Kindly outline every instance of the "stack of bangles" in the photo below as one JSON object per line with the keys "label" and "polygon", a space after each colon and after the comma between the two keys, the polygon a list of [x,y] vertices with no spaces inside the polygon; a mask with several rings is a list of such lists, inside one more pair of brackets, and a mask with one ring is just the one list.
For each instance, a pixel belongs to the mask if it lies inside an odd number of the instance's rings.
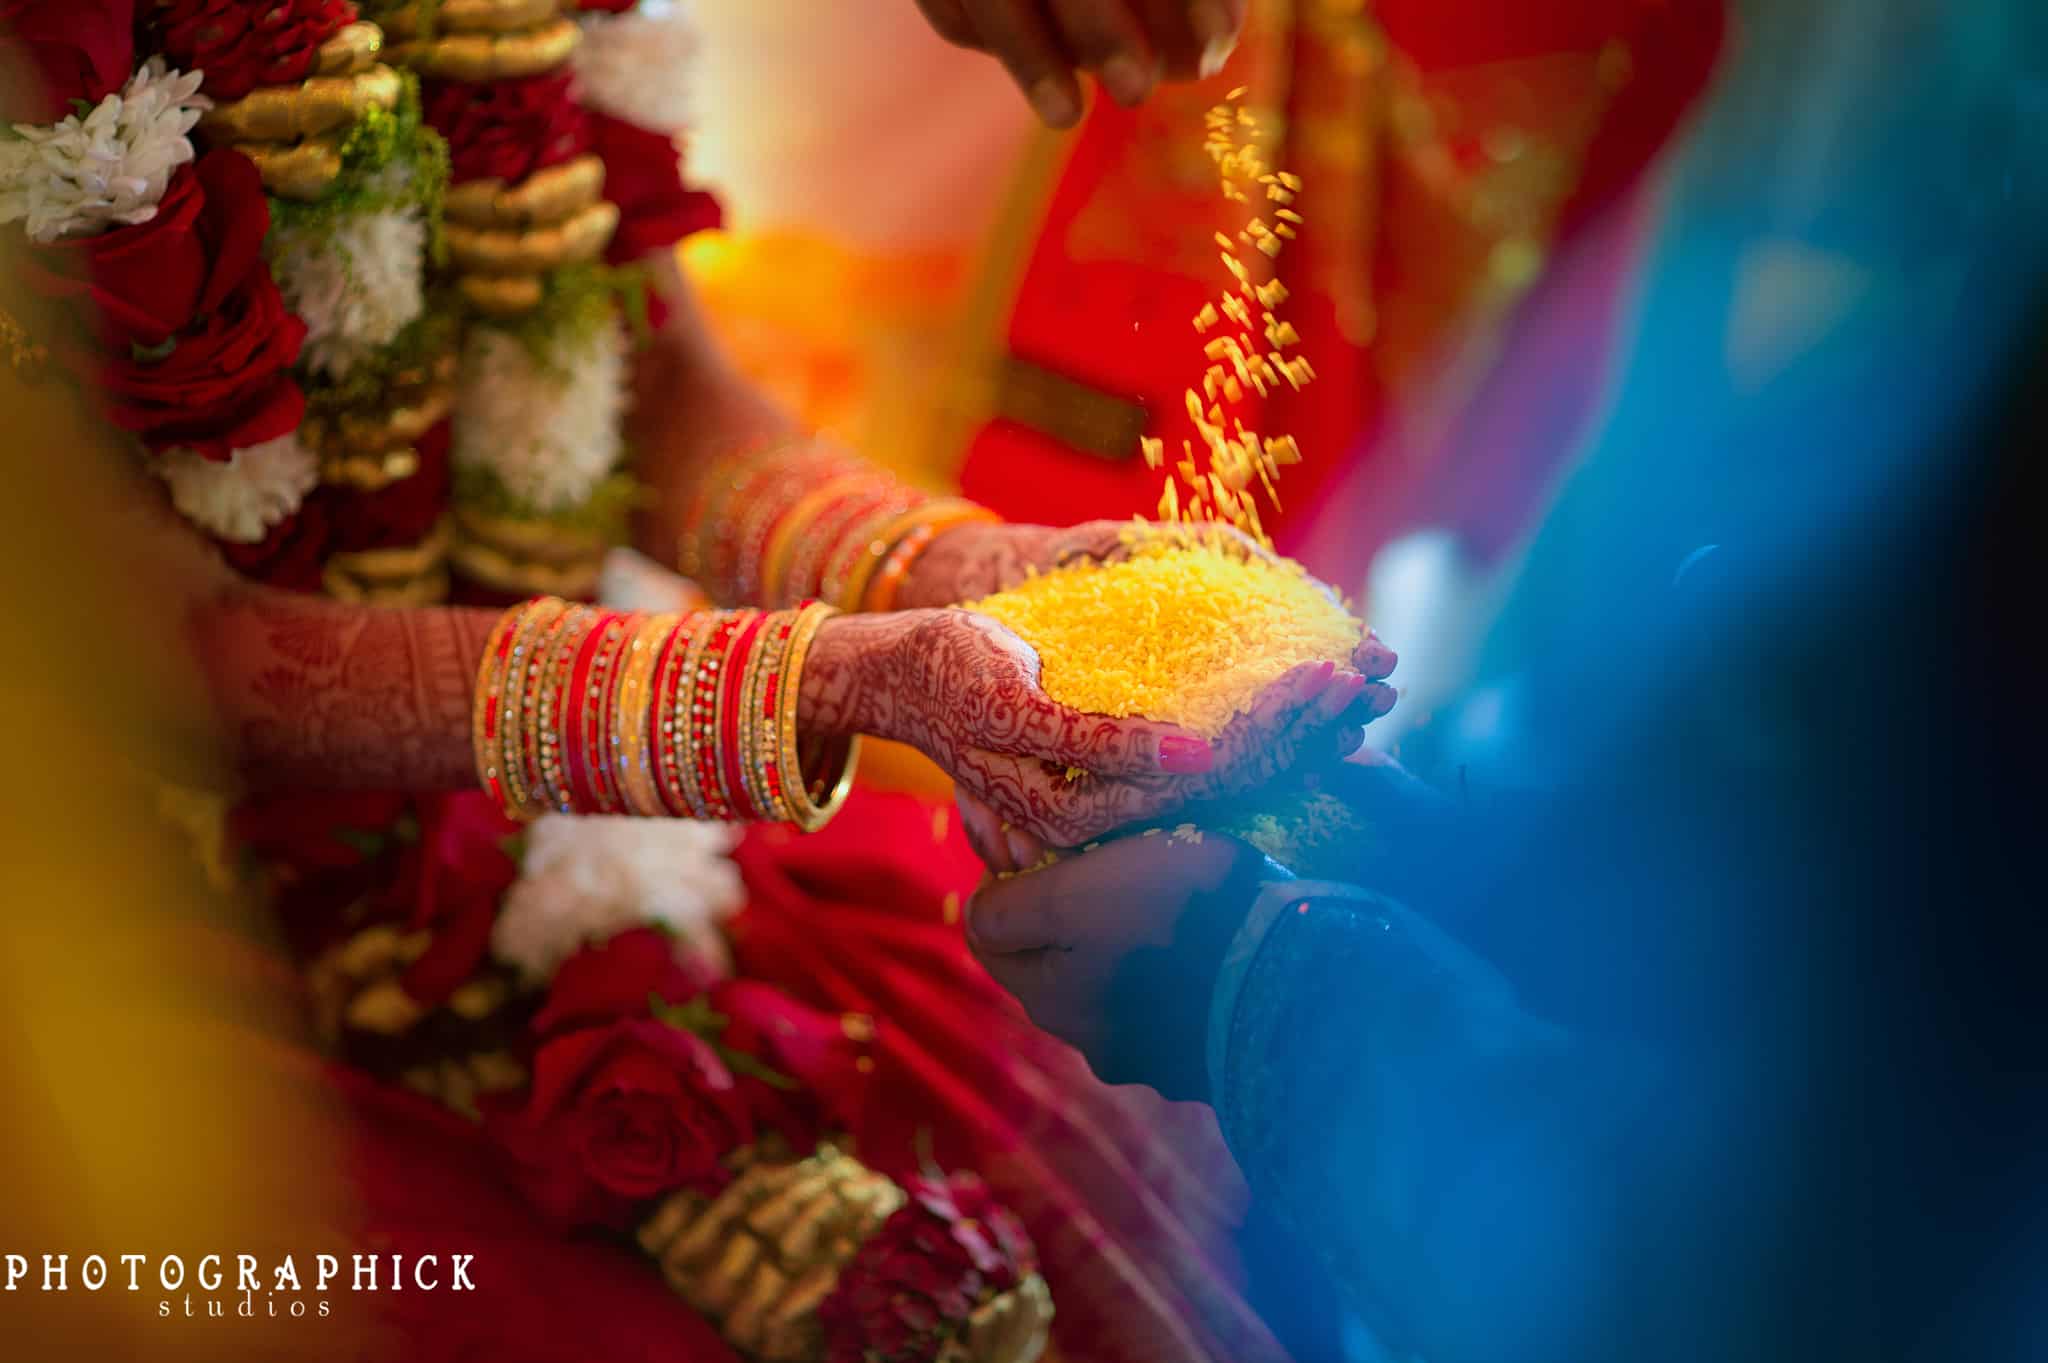
{"label": "stack of bangles", "polygon": [[805,658],[819,627],[837,611],[815,601],[789,611],[709,611],[678,615],[619,612],[542,597],[509,610],[490,635],[474,697],[472,734],[477,772],[484,789],[515,819],[549,812],[787,822],[806,832],[820,828],[836,813],[851,787],[858,737],[807,744],[797,731],[798,694]]}
{"label": "stack of bangles", "polygon": [[815,597],[848,612],[889,610],[918,555],[945,530],[970,522],[996,520],[993,512],[963,499],[933,497],[900,483],[840,449],[810,442],[729,455],[708,471],[690,511],[679,557],[683,572],[722,600],[787,604]]}

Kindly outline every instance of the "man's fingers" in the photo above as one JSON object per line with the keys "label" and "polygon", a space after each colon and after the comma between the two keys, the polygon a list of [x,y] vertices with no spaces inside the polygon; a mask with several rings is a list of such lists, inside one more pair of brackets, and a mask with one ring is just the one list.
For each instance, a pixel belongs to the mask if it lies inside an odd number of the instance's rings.
{"label": "man's fingers", "polygon": [[1374,633],[1369,632],[1352,654],[1352,664],[1356,671],[1371,681],[1380,681],[1391,675],[1398,663],[1398,655]]}
{"label": "man's fingers", "polygon": [[1066,129],[1078,121],[1082,110],[1081,93],[1063,49],[1045,23],[1038,5],[1027,0],[962,0],[967,16],[972,20],[986,48],[997,56],[1044,123],[1055,128]]}
{"label": "man's fingers", "polygon": [[1111,0],[1050,0],[1050,7],[1068,52],[1080,65],[1097,72],[1106,91],[1120,104],[1129,107],[1141,103],[1151,92],[1159,76],[1158,64],[1140,24],[1125,4]]}
{"label": "man's fingers", "polygon": [[945,41],[964,48],[982,49],[984,45],[972,20],[968,17],[962,0],[917,0],[932,29]]}
{"label": "man's fingers", "polygon": [[965,915],[968,944],[985,964],[991,964],[996,958],[1049,948],[1066,948],[1072,944],[1064,938],[1060,896],[1046,891],[1047,882],[1037,879],[1049,872],[1036,872],[986,884],[970,899]]}

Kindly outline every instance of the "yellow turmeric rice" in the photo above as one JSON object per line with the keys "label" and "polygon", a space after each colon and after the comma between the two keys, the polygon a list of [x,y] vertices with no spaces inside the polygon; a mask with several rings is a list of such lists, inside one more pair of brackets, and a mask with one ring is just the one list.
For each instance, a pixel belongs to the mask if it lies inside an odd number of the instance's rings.
{"label": "yellow turmeric rice", "polygon": [[1213,739],[1271,683],[1300,662],[1346,661],[1363,636],[1363,625],[1291,562],[1248,558],[1235,546],[1182,540],[1135,545],[1127,559],[1107,565],[1083,564],[1048,572],[967,607],[999,620],[1036,649],[1042,662],[1042,684],[1051,698],[1083,711],[1121,717],[1136,715],[1180,725]]}

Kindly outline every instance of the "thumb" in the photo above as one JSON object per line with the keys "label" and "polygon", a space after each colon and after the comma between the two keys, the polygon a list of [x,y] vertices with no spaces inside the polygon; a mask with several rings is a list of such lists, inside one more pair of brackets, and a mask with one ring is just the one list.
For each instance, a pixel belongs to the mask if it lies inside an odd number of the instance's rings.
{"label": "thumb", "polygon": [[965,923],[967,940],[978,958],[983,959],[1070,945],[1064,938],[1058,899],[1030,883],[1050,873],[1038,872],[986,883],[968,903]]}

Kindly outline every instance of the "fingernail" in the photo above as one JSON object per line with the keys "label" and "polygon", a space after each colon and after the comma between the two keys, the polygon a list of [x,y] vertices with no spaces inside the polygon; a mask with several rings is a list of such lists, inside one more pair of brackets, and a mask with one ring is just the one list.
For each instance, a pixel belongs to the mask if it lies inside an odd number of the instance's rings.
{"label": "fingernail", "polygon": [[1349,674],[1336,681],[1321,699],[1320,706],[1323,714],[1332,719],[1342,714],[1364,690],[1368,683],[1364,677],[1354,674]]}
{"label": "fingernail", "polygon": [[1297,698],[1301,701],[1308,701],[1321,694],[1330,684],[1335,674],[1336,666],[1334,662],[1325,662],[1319,667],[1305,674],[1297,686]]}
{"label": "fingernail", "polygon": [[1078,119],[1080,111],[1077,99],[1068,82],[1058,77],[1048,76],[1032,86],[1029,92],[1029,101],[1042,121],[1054,128],[1068,128]]}
{"label": "fingernail", "polygon": [[1375,717],[1383,716],[1393,709],[1398,699],[1398,692],[1391,686],[1374,682],[1372,686],[1373,693],[1370,707]]}
{"label": "fingernail", "polygon": [[1099,73],[1102,84],[1120,105],[1133,106],[1143,102],[1150,92],[1153,83],[1151,74],[1141,62],[1129,54],[1119,54],[1106,62]]}
{"label": "fingernail", "polygon": [[1175,775],[1198,775],[1210,771],[1214,764],[1214,750],[1208,742],[1202,739],[1176,736],[1163,739],[1160,744],[1158,760],[1161,770]]}
{"label": "fingernail", "polygon": [[1218,74],[1236,47],[1237,36],[1229,17],[1222,7],[1211,0],[1203,0],[1190,8],[1190,19],[1195,35],[1205,44],[1198,74],[1204,78]]}

